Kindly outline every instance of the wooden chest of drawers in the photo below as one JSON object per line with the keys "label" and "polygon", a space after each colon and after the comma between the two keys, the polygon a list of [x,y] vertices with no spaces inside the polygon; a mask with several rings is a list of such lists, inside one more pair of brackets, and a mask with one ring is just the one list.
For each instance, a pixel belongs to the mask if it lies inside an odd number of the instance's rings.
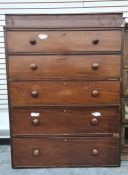
{"label": "wooden chest of drawers", "polygon": [[5,32],[6,42],[6,57],[7,62],[9,102],[11,137],[12,159],[12,165],[14,168],[23,167],[42,167],[77,166],[120,166],[120,116],[122,88],[121,67],[122,66],[124,22],[121,14],[103,14],[77,15],[7,15]]}

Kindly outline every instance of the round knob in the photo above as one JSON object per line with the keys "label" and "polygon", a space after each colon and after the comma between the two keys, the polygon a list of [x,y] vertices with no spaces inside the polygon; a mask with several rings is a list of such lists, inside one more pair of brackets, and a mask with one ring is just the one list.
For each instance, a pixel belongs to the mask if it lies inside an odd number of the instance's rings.
{"label": "round knob", "polygon": [[29,41],[31,45],[35,45],[36,44],[36,40],[34,38]]}
{"label": "round knob", "polygon": [[92,97],[97,97],[99,93],[97,90],[93,90],[92,95],[94,96]]}
{"label": "round knob", "polygon": [[34,89],[31,93],[32,97],[37,97],[38,96],[38,92],[35,90]]}
{"label": "round knob", "polygon": [[99,43],[99,39],[95,39],[92,41],[94,45],[98,44]]}
{"label": "round knob", "polygon": [[92,69],[95,70],[97,70],[99,68],[99,64],[97,63],[93,63],[92,65]]}
{"label": "round knob", "polygon": [[92,151],[92,155],[95,156],[99,155],[98,154],[98,150],[97,149],[93,149]]}
{"label": "round knob", "polygon": [[37,69],[37,65],[35,63],[31,63],[33,64],[30,64],[30,68],[33,70],[36,70]]}
{"label": "round knob", "polygon": [[36,157],[40,155],[40,150],[39,149],[35,149],[33,152],[33,155]]}
{"label": "round knob", "polygon": [[39,124],[39,119],[38,118],[34,118],[32,121],[32,123],[34,126],[38,126]]}
{"label": "round knob", "polygon": [[91,121],[92,126],[93,125],[97,125],[98,123],[98,119],[96,118],[92,118]]}

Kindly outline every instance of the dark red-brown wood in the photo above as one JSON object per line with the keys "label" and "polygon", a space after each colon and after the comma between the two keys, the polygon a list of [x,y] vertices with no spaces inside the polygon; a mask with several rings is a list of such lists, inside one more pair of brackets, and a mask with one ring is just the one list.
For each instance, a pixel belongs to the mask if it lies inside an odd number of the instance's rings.
{"label": "dark red-brown wood", "polygon": [[[38,134],[42,135],[49,134],[51,135],[58,134],[76,135],[83,134],[85,135],[91,133],[97,134],[95,133],[118,133],[119,131],[120,120],[119,109],[117,108],[104,108],[100,107],[76,108],[37,108],[34,107],[30,108],[12,108],[11,113],[11,119],[12,129],[13,135],[17,136],[20,135],[34,135]],[[97,117],[93,114],[97,112],[101,114],[101,116]],[[32,113],[38,113],[39,116],[37,116],[33,117]]]}
{"label": "dark red-brown wood", "polygon": [[10,85],[10,96],[11,104],[12,106],[35,105],[87,105],[108,104],[119,104],[120,102],[120,93],[119,95],[120,89],[120,83],[117,81],[104,81],[84,82],[56,81],[41,81],[33,82],[35,81],[32,81],[28,82],[12,82]]}
{"label": "dark red-brown wood", "polygon": [[[117,138],[108,137],[108,138],[103,137],[99,138],[95,137],[88,138],[84,137],[74,137],[76,138],[66,137],[56,138],[52,137],[48,137],[46,138],[13,138],[12,142],[13,150],[12,154],[13,156],[13,167],[46,167],[51,166],[49,167],[62,166],[105,166],[109,165],[114,166],[118,166],[120,161],[119,154],[119,139]],[[39,150],[39,155],[35,156],[34,157],[35,150]],[[96,153],[96,155],[92,154]]]}
{"label": "dark red-brown wood", "polygon": [[[120,166],[120,120],[122,85],[122,74],[123,36],[124,19],[122,18],[122,14],[68,14],[66,15],[6,15],[6,23],[5,34],[7,73],[9,101],[10,129],[12,156],[12,165],[14,168],[27,167],[35,167],[94,166]],[[99,111],[100,117],[93,116]],[[125,57],[128,50],[125,48]],[[127,63],[126,57],[124,63]]]}
{"label": "dark red-brown wood", "polygon": [[[9,63],[9,79],[13,81],[18,80],[23,80],[50,79],[85,79],[83,80],[89,79],[87,80],[92,79],[92,80],[97,79],[101,80],[106,79],[116,78],[119,79],[120,75],[120,71],[121,57],[118,55],[39,55],[41,56],[33,55],[29,56],[19,55],[12,55],[8,57]],[[97,65],[97,67],[93,66]]]}
{"label": "dark red-brown wood", "polygon": [[[42,31],[44,30],[38,31],[39,30],[33,31],[29,30],[23,31],[7,31],[6,37],[8,38],[7,44],[8,50],[8,52],[32,52],[30,53],[37,52],[47,52],[45,53],[53,52],[57,53],[68,52],[72,52],[93,51],[121,51],[121,36],[122,34],[120,30],[110,31],[98,31],[96,28],[96,31],[46,31],[48,30]],[[46,35],[48,39],[39,39],[39,38],[40,33],[42,35]],[[96,44],[93,43],[94,40],[98,40],[98,43]]]}

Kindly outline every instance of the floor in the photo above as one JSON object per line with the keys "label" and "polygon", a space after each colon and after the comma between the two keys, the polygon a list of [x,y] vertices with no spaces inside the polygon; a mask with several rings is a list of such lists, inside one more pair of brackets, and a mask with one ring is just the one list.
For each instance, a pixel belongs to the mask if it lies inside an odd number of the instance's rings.
{"label": "floor", "polygon": [[122,161],[121,163],[121,167],[109,168],[49,168],[31,169],[13,169],[11,168],[10,157],[10,146],[5,145],[3,146],[4,145],[0,146],[0,175],[127,175],[128,173],[128,161]]}

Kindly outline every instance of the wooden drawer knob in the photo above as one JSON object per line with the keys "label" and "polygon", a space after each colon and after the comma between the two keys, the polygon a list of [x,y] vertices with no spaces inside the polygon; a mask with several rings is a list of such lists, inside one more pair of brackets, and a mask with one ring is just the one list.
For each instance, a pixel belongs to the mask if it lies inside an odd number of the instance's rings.
{"label": "wooden drawer knob", "polygon": [[39,149],[35,149],[33,152],[33,156],[37,157],[38,156],[40,155],[40,150]]}
{"label": "wooden drawer knob", "polygon": [[97,149],[93,149],[92,151],[92,155],[95,156],[99,155],[98,154],[98,150]]}
{"label": "wooden drawer knob", "polygon": [[38,97],[38,92],[35,90],[34,89],[31,93],[32,97]]}
{"label": "wooden drawer knob", "polygon": [[91,121],[92,126],[93,125],[97,125],[98,123],[98,119],[96,118],[92,118]]}
{"label": "wooden drawer knob", "polygon": [[95,45],[99,43],[99,39],[95,39],[91,42]]}
{"label": "wooden drawer knob", "polygon": [[99,63],[96,63],[96,62],[92,64],[92,68],[93,70],[97,70],[99,67]]}
{"label": "wooden drawer knob", "polygon": [[31,40],[29,41],[31,45],[35,45],[36,43],[36,39],[32,38],[33,39],[29,39]]}
{"label": "wooden drawer knob", "polygon": [[38,118],[34,118],[32,121],[33,126],[38,126],[39,124],[39,119]]}
{"label": "wooden drawer knob", "polygon": [[32,70],[36,70],[37,69],[37,65],[35,63],[31,63],[30,66],[30,67]]}
{"label": "wooden drawer knob", "polygon": [[92,97],[97,97],[99,94],[98,90],[93,90],[92,94],[94,96]]}

